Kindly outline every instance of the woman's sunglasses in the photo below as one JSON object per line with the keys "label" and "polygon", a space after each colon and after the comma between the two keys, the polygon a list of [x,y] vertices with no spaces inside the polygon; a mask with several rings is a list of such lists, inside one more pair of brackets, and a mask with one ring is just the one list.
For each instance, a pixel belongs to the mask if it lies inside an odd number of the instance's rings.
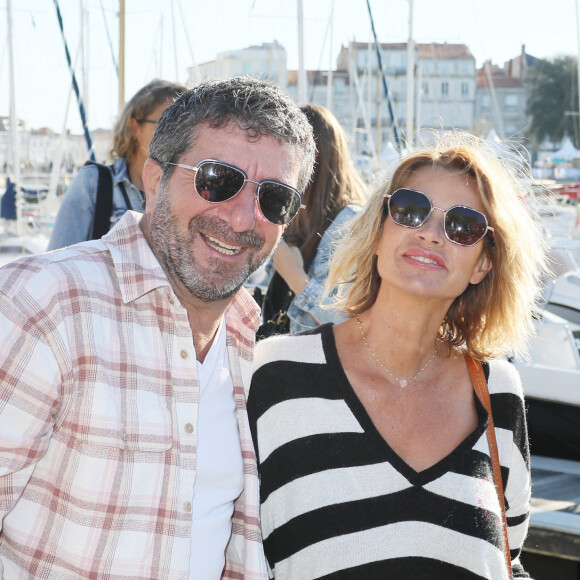
{"label": "woman's sunglasses", "polygon": [[294,218],[300,208],[304,208],[302,195],[295,189],[290,186],[275,180],[268,179],[257,182],[248,178],[247,174],[241,168],[217,160],[209,159],[200,161],[195,167],[186,164],[165,162],[164,163],[175,166],[195,172],[194,187],[198,195],[206,201],[212,203],[222,203],[234,198],[243,189],[248,181],[257,185],[256,194],[260,210],[265,219],[275,225],[286,225]]}
{"label": "woman's sunglasses", "polygon": [[445,235],[449,241],[464,246],[471,246],[479,242],[489,231],[493,232],[494,228],[488,225],[487,217],[482,213],[467,206],[457,205],[446,210],[433,205],[429,197],[423,193],[409,188],[401,188],[396,190],[391,194],[385,194],[384,198],[388,200],[388,211],[393,222],[401,226],[411,228],[417,228],[426,223],[435,208],[444,212],[444,229]]}

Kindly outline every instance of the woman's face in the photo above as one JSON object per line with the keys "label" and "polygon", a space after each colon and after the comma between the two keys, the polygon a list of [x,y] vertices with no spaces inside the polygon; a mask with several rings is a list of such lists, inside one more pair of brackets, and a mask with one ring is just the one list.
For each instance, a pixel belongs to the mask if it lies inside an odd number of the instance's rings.
{"label": "woman's face", "polygon": [[141,122],[134,118],[131,119],[131,132],[137,144],[138,150],[136,153],[138,157],[143,157],[143,162],[147,158],[150,144],[157,125],[155,125],[162,114],[172,102],[169,98],[161,103],[155,106]]}
{"label": "woman's face", "polygon": [[[452,242],[446,237],[443,228],[444,213],[435,208],[425,224],[417,228],[409,228],[398,225],[388,216],[376,251],[378,272],[381,278],[381,286],[392,287],[427,298],[440,299],[450,303],[471,284],[479,284],[492,266],[483,249],[484,245],[483,239],[472,246],[462,246]],[[456,205],[467,206],[486,214],[474,180],[463,173],[456,173],[440,168],[422,167],[411,175],[403,186],[425,193],[434,205],[445,210]]]}

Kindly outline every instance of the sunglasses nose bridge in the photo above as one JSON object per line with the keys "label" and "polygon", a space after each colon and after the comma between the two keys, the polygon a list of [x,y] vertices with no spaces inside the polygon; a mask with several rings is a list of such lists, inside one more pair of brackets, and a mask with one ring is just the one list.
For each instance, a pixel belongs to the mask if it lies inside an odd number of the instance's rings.
{"label": "sunglasses nose bridge", "polygon": [[[423,236],[427,235],[426,232],[429,228],[435,228],[438,237],[442,237],[447,238],[447,235],[445,231],[445,218],[448,211],[440,207],[436,206],[431,203],[431,207],[428,214],[418,228],[418,233]],[[443,213],[441,220],[432,220],[434,214],[434,210],[438,210]]]}
{"label": "sunglasses nose bridge", "polygon": [[256,199],[258,196],[258,191],[261,184],[261,182],[249,179],[250,178],[245,178],[244,184],[242,188],[243,189],[248,184],[246,183],[251,183],[256,185],[255,193]]}

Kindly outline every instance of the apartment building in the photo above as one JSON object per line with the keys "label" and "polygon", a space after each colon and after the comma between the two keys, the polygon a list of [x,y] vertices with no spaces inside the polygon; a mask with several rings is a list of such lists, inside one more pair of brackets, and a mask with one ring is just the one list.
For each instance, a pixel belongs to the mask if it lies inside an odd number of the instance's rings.
{"label": "apartment building", "polygon": [[223,79],[243,75],[255,76],[270,80],[286,90],[287,82],[287,54],[285,48],[276,41],[256,46],[251,46],[243,49],[223,52],[218,54],[216,59],[188,69],[190,85],[207,78],[216,79]]}
{"label": "apartment building", "polygon": [[488,61],[477,72],[477,86],[475,108],[475,119],[474,130],[477,134],[486,135],[492,130],[502,139],[506,138],[517,141],[523,139],[523,132],[526,126],[527,120],[525,111],[527,95],[523,80],[509,75],[508,71]]}

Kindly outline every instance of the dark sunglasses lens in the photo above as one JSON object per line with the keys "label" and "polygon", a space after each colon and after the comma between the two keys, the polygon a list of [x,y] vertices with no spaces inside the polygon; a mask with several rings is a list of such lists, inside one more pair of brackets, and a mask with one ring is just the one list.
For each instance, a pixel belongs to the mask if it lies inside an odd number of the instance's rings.
{"label": "dark sunglasses lens", "polygon": [[296,191],[285,185],[275,182],[266,181],[260,184],[258,192],[258,198],[260,210],[265,218],[270,222],[277,225],[284,225],[290,222],[297,213],[300,207],[300,198]]}
{"label": "dark sunglasses lens", "polygon": [[399,189],[394,192],[389,201],[389,207],[391,219],[398,224],[407,227],[415,228],[421,226],[428,217],[431,211],[431,205],[429,199],[422,193],[406,189]]}
{"label": "dark sunglasses lens", "polygon": [[485,234],[487,230],[487,223],[484,215],[477,211],[466,207],[455,207],[449,209],[445,216],[445,230],[447,235],[450,240],[461,245],[471,246],[477,243]]}
{"label": "dark sunglasses lens", "polygon": [[244,186],[245,175],[235,168],[220,163],[212,162],[205,162],[198,167],[195,178],[195,187],[198,194],[207,201],[215,203],[223,202],[228,200],[235,196]]}

